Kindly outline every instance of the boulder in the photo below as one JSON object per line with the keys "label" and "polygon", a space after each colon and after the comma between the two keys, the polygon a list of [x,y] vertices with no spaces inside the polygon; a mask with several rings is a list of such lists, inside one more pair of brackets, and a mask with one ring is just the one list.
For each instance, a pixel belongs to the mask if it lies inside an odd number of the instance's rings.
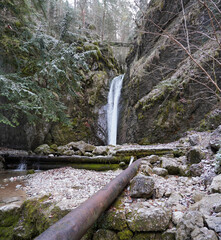
{"label": "boulder", "polygon": [[175,205],[179,204],[179,201],[182,200],[182,196],[178,193],[176,192],[172,192],[172,193],[169,198],[167,202],[169,205]]}
{"label": "boulder", "polygon": [[42,155],[47,155],[55,152],[54,151],[54,150],[50,148],[51,147],[47,144],[44,144],[39,146],[33,151],[37,154]]}
{"label": "boulder", "polygon": [[221,201],[220,203],[214,206],[214,212],[217,213],[221,212]]}
{"label": "boulder", "polygon": [[211,134],[210,141],[210,145],[211,149],[215,151],[215,152],[219,150],[221,147],[221,125]]}
{"label": "boulder", "polygon": [[193,237],[190,239],[197,240],[218,240],[218,239],[214,231],[210,230],[205,227],[201,228],[199,228],[193,229],[195,230],[191,233],[191,237]]}
{"label": "boulder", "polygon": [[177,161],[175,160],[177,159],[171,158],[161,157],[162,163],[162,168],[163,168],[167,169],[168,173],[172,175],[178,175],[180,172],[179,165]]}
{"label": "boulder", "polygon": [[205,219],[205,221],[209,229],[211,229],[218,233],[221,233],[221,217],[211,216],[207,216]]}
{"label": "boulder", "polygon": [[95,155],[108,155],[109,148],[106,146],[99,146],[95,147],[95,148],[92,153]]}
{"label": "boulder", "polygon": [[153,164],[159,161],[159,156],[155,155],[150,155],[152,156],[148,156],[147,159],[151,164]]}
{"label": "boulder", "polygon": [[153,171],[151,167],[147,164],[143,165],[140,166],[140,171],[143,173],[147,176],[151,176],[153,173]]}
{"label": "boulder", "polygon": [[152,177],[145,176],[141,174],[138,175],[132,179],[130,187],[130,196],[132,197],[139,198],[141,197],[145,198],[149,198],[152,196],[154,188],[154,181]]}
{"label": "boulder", "polygon": [[134,232],[138,232],[147,231],[147,232],[151,231],[155,232],[160,231],[164,231],[168,228],[170,220],[171,220],[171,212],[172,211],[167,208],[155,207],[146,208],[139,206],[138,209],[131,209],[131,212],[130,212],[126,215],[129,228]]}
{"label": "boulder", "polygon": [[183,216],[180,222],[178,223],[177,228],[176,239],[178,240],[191,239],[191,233],[197,228],[203,228],[204,226],[203,217],[202,213],[201,213],[197,211],[187,211]]}
{"label": "boulder", "polygon": [[201,176],[203,172],[203,165],[201,164],[192,164],[189,168],[189,172],[190,176],[194,177]]}
{"label": "boulder", "polygon": [[167,175],[168,175],[168,173],[167,169],[163,168],[154,167],[153,169],[153,173],[159,176],[163,176],[163,177]]}
{"label": "boulder", "polygon": [[95,146],[90,144],[88,144],[83,141],[80,141],[76,142],[71,142],[65,146],[69,147],[67,148],[71,150],[78,151],[78,150],[80,151],[84,154],[86,152],[93,152],[93,151],[95,148]]}
{"label": "boulder", "polygon": [[193,134],[189,136],[189,141],[191,146],[195,146],[199,144],[201,139],[200,140],[200,136],[197,134]]}
{"label": "boulder", "polygon": [[114,232],[109,230],[103,229],[99,229],[93,236],[93,240],[118,240],[117,234]]}
{"label": "boulder", "polygon": [[220,203],[221,199],[221,194],[215,193],[214,194],[208,195],[204,197],[198,202],[194,204],[190,207],[190,210],[196,210],[200,211],[203,215],[208,216],[210,216],[214,209],[214,205],[215,206]]}
{"label": "boulder", "polygon": [[214,193],[218,192],[216,193],[221,193],[221,174],[220,174],[218,175],[217,176],[213,178],[212,183],[210,187],[211,191]]}
{"label": "boulder", "polygon": [[98,220],[98,227],[102,229],[116,230],[121,231],[127,227],[125,212],[123,211],[110,209],[110,210],[104,213]]}
{"label": "boulder", "polygon": [[204,154],[200,148],[198,147],[194,147],[190,149],[187,154],[187,159],[189,164],[195,164],[200,163],[204,156]]}

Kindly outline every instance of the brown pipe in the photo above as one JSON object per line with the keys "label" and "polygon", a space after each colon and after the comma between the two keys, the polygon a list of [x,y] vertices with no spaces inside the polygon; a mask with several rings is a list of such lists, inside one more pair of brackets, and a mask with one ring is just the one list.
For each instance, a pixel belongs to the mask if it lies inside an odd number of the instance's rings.
{"label": "brown pipe", "polygon": [[77,208],[72,211],[49,228],[34,240],[79,240],[83,237],[86,232],[94,223],[99,217],[111,204],[116,198],[123,190],[129,182],[135,175],[141,163],[141,159],[136,161],[129,167],[120,174],[112,181]]}

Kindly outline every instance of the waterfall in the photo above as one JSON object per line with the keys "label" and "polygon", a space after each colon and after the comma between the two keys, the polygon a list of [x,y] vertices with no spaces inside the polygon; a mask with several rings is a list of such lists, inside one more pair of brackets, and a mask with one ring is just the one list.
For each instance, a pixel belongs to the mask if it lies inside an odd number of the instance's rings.
{"label": "waterfall", "polygon": [[27,164],[25,160],[24,161],[22,157],[21,160],[16,170],[17,171],[23,171],[27,170]]}
{"label": "waterfall", "polygon": [[108,96],[108,104],[107,113],[108,133],[108,144],[115,145],[116,145],[117,141],[117,134],[118,114],[118,108],[121,91],[124,75],[121,75],[116,77],[112,80]]}

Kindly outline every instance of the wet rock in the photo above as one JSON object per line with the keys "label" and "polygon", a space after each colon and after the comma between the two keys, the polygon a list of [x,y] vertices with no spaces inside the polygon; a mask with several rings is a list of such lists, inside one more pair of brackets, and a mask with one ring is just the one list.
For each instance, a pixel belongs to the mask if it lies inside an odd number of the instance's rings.
{"label": "wet rock", "polygon": [[186,212],[181,220],[177,226],[177,234],[176,239],[178,240],[191,239],[191,234],[196,228],[200,228],[204,227],[203,216],[200,212],[196,211],[189,211],[187,212]]}
{"label": "wet rock", "polygon": [[153,173],[159,176],[164,176],[168,175],[168,173],[167,169],[163,168],[160,168],[157,167],[153,168]]}
{"label": "wet rock", "polygon": [[217,193],[215,192],[220,193],[221,193],[221,174],[217,175],[219,176],[214,177],[211,185],[210,188],[213,193]]}
{"label": "wet rock", "polygon": [[201,228],[198,228],[194,229],[194,230],[191,234],[192,239],[191,237],[191,239],[196,240],[218,240],[218,238],[216,236],[215,232],[211,230],[209,230],[205,227]]}
{"label": "wet rock", "polygon": [[196,177],[197,176],[201,176],[203,172],[203,165],[201,164],[192,164],[189,168],[189,172],[190,176]]}
{"label": "wet rock", "polygon": [[210,147],[213,149],[211,150],[218,151],[221,147],[221,125],[211,134],[210,141]]}
{"label": "wet rock", "polygon": [[188,163],[193,164],[200,163],[204,156],[204,154],[200,148],[198,147],[194,147],[188,151],[187,156]]}
{"label": "wet rock", "polygon": [[98,223],[98,227],[102,229],[106,229],[115,230],[121,231],[127,227],[126,218],[124,211],[114,210],[110,209],[110,210],[106,212],[99,218]]}
{"label": "wet rock", "polygon": [[94,234],[93,239],[94,240],[111,240],[109,239],[114,240],[118,240],[117,234],[115,232],[108,230],[104,229],[100,229]]}
{"label": "wet rock", "polygon": [[180,172],[179,166],[176,160],[177,159],[171,158],[169,158],[161,157],[162,163],[162,168],[163,168],[167,169],[168,173],[172,175],[178,175]]}
{"label": "wet rock", "polygon": [[218,233],[221,233],[221,217],[209,216],[208,215],[205,219],[205,221],[209,229],[211,229]]}
{"label": "wet rock", "polygon": [[54,150],[50,148],[51,147],[47,144],[44,144],[39,146],[33,151],[37,154],[42,155],[47,155],[55,152],[54,151]]}
{"label": "wet rock", "polygon": [[216,193],[214,194],[208,195],[204,197],[198,202],[194,204],[189,208],[192,210],[197,210],[201,212],[202,214],[206,216],[206,215],[210,216],[213,211],[215,205],[219,204],[221,200],[221,194]]}
{"label": "wet rock", "polygon": [[95,155],[108,155],[109,148],[106,146],[99,146],[95,147],[95,148],[92,153]]}
{"label": "wet rock", "polygon": [[148,177],[141,174],[138,175],[132,179],[130,187],[130,196],[133,197],[138,198],[142,197],[145,198],[149,198],[152,196],[154,188],[154,181],[152,177]]}
{"label": "wet rock", "polygon": [[200,136],[197,134],[193,134],[189,136],[189,141],[191,146],[195,146],[199,144],[200,142]]}
{"label": "wet rock", "polygon": [[135,232],[138,231],[138,232],[145,231],[155,231],[153,232],[160,231],[165,231],[167,228],[171,219],[171,212],[172,211],[167,208],[155,207],[146,208],[142,207],[137,208],[139,209],[132,209],[130,213],[127,214],[127,222],[130,229]]}

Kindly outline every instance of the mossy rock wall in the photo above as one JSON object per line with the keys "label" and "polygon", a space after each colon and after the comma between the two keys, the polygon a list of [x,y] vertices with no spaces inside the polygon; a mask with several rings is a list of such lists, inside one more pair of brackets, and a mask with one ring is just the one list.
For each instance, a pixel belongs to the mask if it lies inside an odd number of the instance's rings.
{"label": "mossy rock wall", "polygon": [[[175,140],[182,136],[187,130],[198,129],[215,129],[218,125],[220,106],[214,85],[208,81],[207,77],[202,70],[193,61],[189,59],[186,52],[176,43],[169,37],[162,36],[160,31],[163,29],[170,35],[174,36],[186,47],[186,40],[183,25],[183,16],[181,3],[174,1],[151,1],[145,13],[146,20],[141,23],[141,31],[137,36],[137,40],[135,45],[127,59],[128,69],[125,76],[122,90],[121,109],[119,123],[119,134],[118,143],[133,142],[143,144],[162,142],[167,142]],[[190,35],[191,54],[197,61],[217,83],[220,88],[221,85],[219,65],[214,59],[221,60],[220,48],[216,41],[212,41],[204,36],[202,37],[193,33],[199,31],[204,32],[208,31],[213,32],[212,26],[208,24],[209,16],[207,10],[198,2],[190,0],[183,1],[187,17],[186,20]]]}

